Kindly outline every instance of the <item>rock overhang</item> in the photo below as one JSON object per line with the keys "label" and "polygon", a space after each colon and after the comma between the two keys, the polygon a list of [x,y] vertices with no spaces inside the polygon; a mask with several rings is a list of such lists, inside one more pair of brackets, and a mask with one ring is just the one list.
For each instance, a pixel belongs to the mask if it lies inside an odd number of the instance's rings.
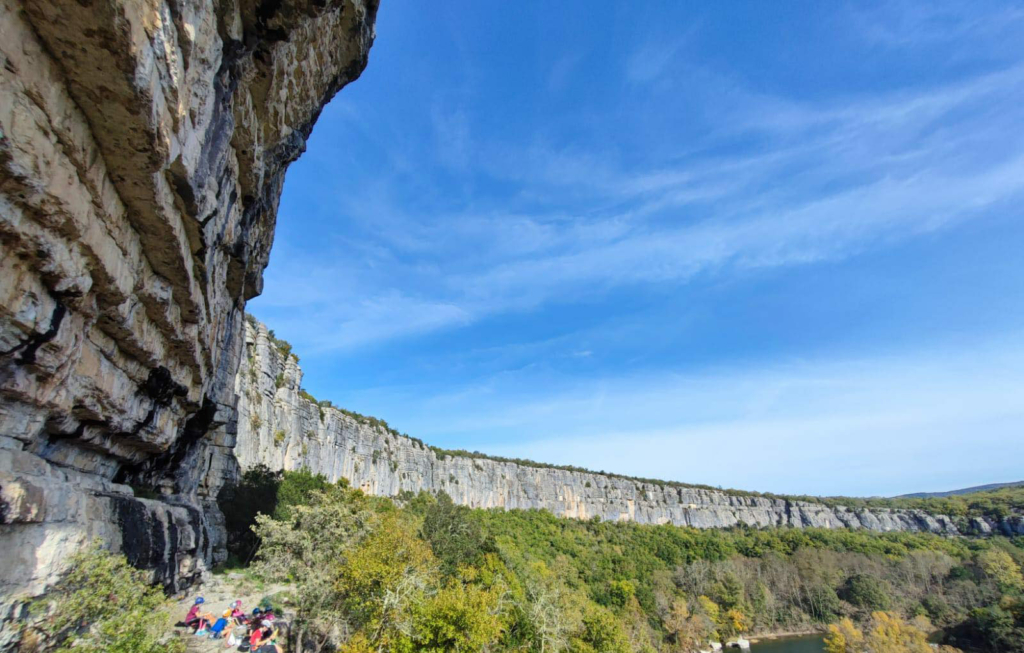
{"label": "rock overhang", "polygon": [[[4,609],[52,581],[70,552],[93,538],[125,552],[169,586],[179,586],[211,563],[217,549],[219,515],[206,478],[233,443],[235,400],[233,383],[240,355],[245,301],[259,293],[271,246],[285,170],[301,153],[323,105],[364,70],[373,39],[377,0],[93,0],[0,0],[0,488],[5,502],[0,530],[2,601]],[[130,485],[144,486],[154,499],[137,498]]]}

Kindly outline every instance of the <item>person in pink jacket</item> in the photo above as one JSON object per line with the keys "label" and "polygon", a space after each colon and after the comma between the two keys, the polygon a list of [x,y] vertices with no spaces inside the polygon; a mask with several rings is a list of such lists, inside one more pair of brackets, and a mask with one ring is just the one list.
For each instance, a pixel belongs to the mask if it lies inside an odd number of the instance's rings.
{"label": "person in pink jacket", "polygon": [[192,606],[184,619],[184,623],[186,627],[193,628],[197,626],[200,620],[199,610],[204,602],[204,597],[198,597]]}

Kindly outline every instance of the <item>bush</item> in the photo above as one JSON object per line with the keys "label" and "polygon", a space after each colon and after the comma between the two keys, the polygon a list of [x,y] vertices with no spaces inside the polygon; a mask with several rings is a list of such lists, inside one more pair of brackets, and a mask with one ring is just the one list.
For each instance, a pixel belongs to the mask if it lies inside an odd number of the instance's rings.
{"label": "bush", "polygon": [[166,624],[160,608],[167,602],[161,590],[149,586],[146,574],[131,567],[124,556],[109,553],[96,544],[71,558],[68,572],[51,590],[48,596],[32,605],[32,612],[43,617],[36,629],[51,646],[56,645],[59,652],[90,653],[174,653],[185,650],[181,641],[160,642]]}
{"label": "bush", "polygon": [[286,359],[290,356],[294,356],[297,362],[299,360],[297,355],[292,354],[292,345],[288,342],[282,339],[277,338],[275,332],[272,330],[268,330],[268,335],[271,342],[282,356],[282,357]]}

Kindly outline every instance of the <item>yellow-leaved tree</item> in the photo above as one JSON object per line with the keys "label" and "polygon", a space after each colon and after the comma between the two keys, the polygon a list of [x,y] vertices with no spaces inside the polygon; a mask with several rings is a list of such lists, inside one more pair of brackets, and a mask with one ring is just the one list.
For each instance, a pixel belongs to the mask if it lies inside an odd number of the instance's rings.
{"label": "yellow-leaved tree", "polygon": [[436,579],[437,563],[428,545],[416,536],[409,525],[405,523],[394,513],[384,513],[370,532],[348,555],[338,575],[337,591],[343,597],[347,613],[356,627],[362,630],[370,643],[380,651],[400,647],[400,642],[409,639],[412,634],[412,608],[423,600]]}
{"label": "yellow-leaved tree", "polygon": [[857,653],[863,650],[864,637],[862,632],[857,628],[849,618],[844,618],[837,624],[833,624],[828,627],[828,633],[825,639],[825,647],[826,653]]}
{"label": "yellow-leaved tree", "polygon": [[[825,649],[827,653],[932,653],[932,649],[928,642],[924,624],[908,623],[892,612],[873,612],[870,622],[864,630],[859,629],[850,619],[844,618],[837,624],[830,625],[825,641]],[[957,650],[949,647],[943,647],[939,650],[945,653],[952,653]]]}
{"label": "yellow-leaved tree", "polygon": [[1001,590],[1005,592],[1024,590],[1024,578],[1020,568],[1011,556],[1003,550],[991,549],[978,554],[978,561],[986,573],[995,580]]}

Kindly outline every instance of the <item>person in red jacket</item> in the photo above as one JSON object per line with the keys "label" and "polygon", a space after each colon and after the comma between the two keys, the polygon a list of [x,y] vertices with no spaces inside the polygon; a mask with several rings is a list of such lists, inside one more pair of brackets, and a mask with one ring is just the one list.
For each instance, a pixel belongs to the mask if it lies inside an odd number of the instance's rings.
{"label": "person in red jacket", "polygon": [[272,629],[268,626],[262,626],[254,629],[250,637],[249,642],[251,651],[255,651],[264,641],[269,641],[269,637]]}
{"label": "person in red jacket", "polygon": [[259,634],[259,639],[250,639],[250,644],[252,653],[283,653],[283,648],[275,642],[278,635],[278,630],[272,630],[270,626],[266,626],[254,633],[254,638]]}

